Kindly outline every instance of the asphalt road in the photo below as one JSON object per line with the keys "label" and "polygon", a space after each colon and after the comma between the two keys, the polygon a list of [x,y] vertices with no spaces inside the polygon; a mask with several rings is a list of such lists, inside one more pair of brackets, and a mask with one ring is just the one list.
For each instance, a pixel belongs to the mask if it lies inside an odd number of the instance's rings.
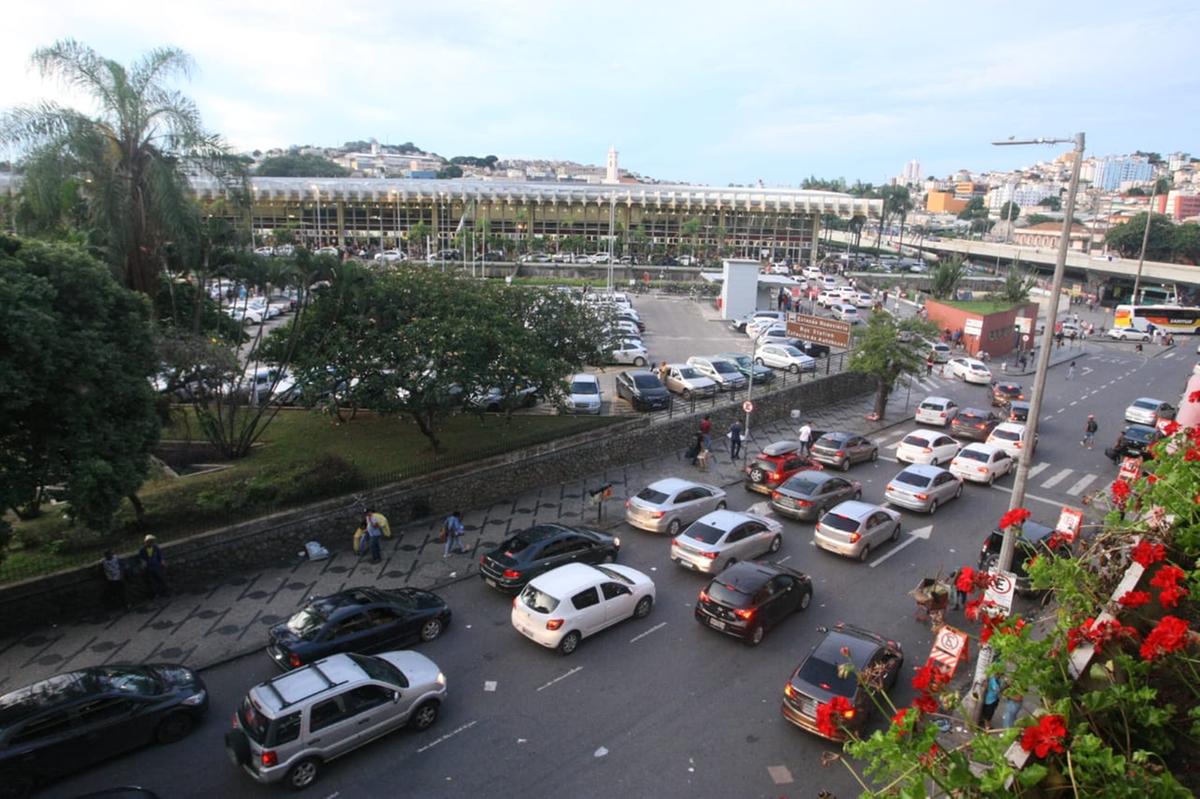
{"label": "asphalt road", "polygon": [[[782,720],[779,710],[782,688],[792,669],[818,640],[817,625],[848,621],[900,640],[908,657],[893,697],[901,705],[911,698],[907,676],[929,653],[931,630],[913,619],[913,602],[905,595],[924,576],[976,563],[981,542],[1008,505],[1011,475],[990,488],[972,485],[933,517],[904,511],[905,538],[858,564],[813,548],[810,524],[785,521],[785,543],[777,558],[814,576],[813,606],[770,632],[760,647],[752,649],[699,626],[692,617],[692,604],[705,579],[677,567],[668,560],[668,539],[620,527],[623,562],[648,572],[656,582],[658,602],[646,620],[625,622],[585,642],[567,659],[523,639],[509,624],[510,600],[472,579],[443,591],[456,616],[443,638],[421,648],[447,673],[450,697],[438,722],[424,734],[400,732],[331,764],[309,796],[518,797],[704,796],[811,797],[824,788],[843,798],[857,795],[856,785],[840,763],[822,767],[821,755],[832,747]],[[1064,366],[1051,371],[1028,505],[1036,520],[1054,524],[1061,503],[1079,504],[1081,495],[1106,488],[1117,472],[1102,451],[1122,427],[1123,408],[1138,395],[1153,394],[1175,402],[1192,364],[1191,346],[1180,347],[1178,357],[1153,359],[1133,353],[1132,345],[1106,344],[1081,361],[1077,379],[1067,382]],[[205,725],[179,744],[139,751],[52,786],[42,795],[66,798],[113,785],[140,784],[168,797],[259,796],[276,789],[259,787],[226,760],[221,739],[243,691],[274,673],[265,655],[255,655],[207,671],[213,709]],[[880,501],[888,479],[900,469],[885,453],[878,463],[855,466],[849,476],[863,482],[865,500]],[[939,380],[932,392],[986,408],[986,388]],[[1101,422],[1095,451],[1081,450],[1077,439],[1089,411]],[[728,488],[731,508],[745,508],[763,499],[736,486]],[[910,421],[879,436],[890,444],[916,426]]]}

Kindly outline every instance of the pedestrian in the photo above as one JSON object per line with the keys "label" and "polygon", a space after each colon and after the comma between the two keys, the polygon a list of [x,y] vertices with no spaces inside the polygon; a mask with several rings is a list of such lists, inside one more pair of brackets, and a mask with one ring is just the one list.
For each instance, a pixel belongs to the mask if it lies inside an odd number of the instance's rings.
{"label": "pedestrian", "polygon": [[705,414],[699,426],[699,432],[701,436],[704,449],[711,449],[711,435],[712,423],[709,414]]}
{"label": "pedestrian", "polygon": [[1073,380],[1075,373],[1076,363],[1075,361],[1071,361],[1068,368],[1066,380]]}
{"label": "pedestrian", "polygon": [[969,599],[969,593],[961,589],[958,584],[958,579],[961,573],[961,569],[956,569],[950,576],[950,580],[953,592],[951,609],[955,610],[964,609]]}
{"label": "pedestrian", "polygon": [[660,363],[658,370],[658,376],[660,381],[665,385],[669,371],[669,364],[665,360]]}
{"label": "pedestrian", "polygon": [[692,444],[685,453],[685,455],[693,466],[697,465],[697,461],[699,454],[703,448],[703,434],[697,433]]}
{"label": "pedestrian", "polygon": [[993,716],[999,704],[1003,689],[1003,683],[997,675],[989,675],[987,682],[981,712],[981,720],[985,730],[990,730]]}
{"label": "pedestrian", "polygon": [[882,293],[882,303],[885,309],[886,308],[889,294],[889,290],[884,290]]}
{"label": "pedestrian", "polygon": [[152,598],[165,597],[170,593],[165,578],[166,564],[160,547],[158,546],[154,535],[146,535],[143,542],[143,546],[138,550],[137,556],[143,570],[144,578],[148,592]]}
{"label": "pedestrian", "polygon": [[120,558],[116,556],[112,550],[106,550],[100,567],[105,581],[105,592],[108,603],[114,608],[129,609],[126,592],[124,568]]}
{"label": "pedestrian", "polygon": [[703,446],[697,456],[696,463],[697,466],[700,471],[705,472],[708,470],[709,461],[711,456],[711,451],[707,446]]}
{"label": "pedestrian", "polygon": [[780,288],[777,297],[777,310],[783,310],[784,305],[786,298],[786,293],[783,288]]}
{"label": "pedestrian", "polygon": [[927,377],[931,376],[933,368],[934,362],[932,355],[929,355],[926,360],[926,373]]}
{"label": "pedestrian", "polygon": [[1093,414],[1089,414],[1085,426],[1084,434],[1080,444],[1088,449],[1092,449],[1094,444],[1094,438],[1098,429],[1098,425]]}
{"label": "pedestrian", "polygon": [[730,453],[732,462],[736,462],[740,455],[742,440],[742,428],[739,422],[735,420],[731,425],[728,433],[728,437],[730,442]]}
{"label": "pedestrian", "polygon": [[799,441],[801,454],[806,457],[808,456],[813,432],[809,422],[806,421],[799,429]]}
{"label": "pedestrian", "polygon": [[368,509],[364,518],[364,527],[366,531],[367,542],[373,563],[381,562],[381,544],[384,537],[391,537],[390,525],[384,515],[372,509]]}
{"label": "pedestrian", "polygon": [[1024,697],[1014,689],[1005,692],[1004,701],[1004,708],[1002,714],[1001,726],[1005,728],[1010,728],[1014,726],[1016,719],[1022,708]]}
{"label": "pedestrian", "polygon": [[454,552],[465,555],[468,551],[461,540],[465,531],[461,518],[461,510],[454,510],[444,522],[444,528],[446,532],[446,540],[443,558]]}

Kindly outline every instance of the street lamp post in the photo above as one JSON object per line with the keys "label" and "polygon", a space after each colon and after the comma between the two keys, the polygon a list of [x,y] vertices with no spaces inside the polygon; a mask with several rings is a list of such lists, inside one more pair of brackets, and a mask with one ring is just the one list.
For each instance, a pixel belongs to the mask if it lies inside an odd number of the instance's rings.
{"label": "street lamp post", "polygon": [[1132,303],[1139,303],[1138,295],[1152,218],[1154,210],[1154,204],[1157,194],[1158,180],[1155,178],[1152,193],[1147,209],[1147,215],[1139,257],[1135,279],[1135,283],[1132,295]]}
{"label": "street lamp post", "polygon": [[[765,325],[762,330],[755,336],[748,379],[747,403],[752,402],[754,379],[757,351],[762,337],[770,327]],[[744,437],[748,439],[750,434],[750,423],[751,411],[745,411],[745,428]]]}
{"label": "street lamp post", "polygon": [[317,248],[321,247],[321,200],[319,187],[313,183],[313,187],[316,198],[316,228]]}

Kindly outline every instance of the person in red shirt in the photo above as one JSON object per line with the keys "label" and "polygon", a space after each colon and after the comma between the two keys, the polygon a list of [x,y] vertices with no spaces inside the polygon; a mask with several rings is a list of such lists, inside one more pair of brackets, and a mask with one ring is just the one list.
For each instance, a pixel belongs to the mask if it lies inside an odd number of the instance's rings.
{"label": "person in red shirt", "polygon": [[704,449],[711,449],[711,433],[712,425],[709,414],[706,414],[703,418],[698,429],[703,440]]}

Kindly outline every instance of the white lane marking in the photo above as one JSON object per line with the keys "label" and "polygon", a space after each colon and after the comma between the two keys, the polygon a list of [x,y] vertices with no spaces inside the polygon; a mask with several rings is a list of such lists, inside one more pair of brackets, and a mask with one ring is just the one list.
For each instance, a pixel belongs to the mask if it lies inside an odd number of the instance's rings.
{"label": "white lane marking", "polygon": [[1064,480],[1072,474],[1075,470],[1067,468],[1060,471],[1041,484],[1041,488],[1051,488]]}
{"label": "white lane marking", "polygon": [[478,721],[471,721],[450,732],[443,735],[439,738],[419,748],[416,752],[421,753],[476,725]]}
{"label": "white lane marking", "polygon": [[874,568],[916,541],[921,540],[918,536],[910,535],[901,542],[895,545],[885,554],[870,563],[869,567]]}
{"label": "white lane marking", "polygon": [[777,564],[782,564],[791,558],[791,555],[784,556],[786,557],[781,558],[776,561]]}
{"label": "white lane marking", "polygon": [[1066,410],[1066,408],[1061,408],[1056,411],[1056,414],[1061,414],[1065,412]]}
{"label": "white lane marking", "polygon": [[630,639],[629,643],[634,643],[644,637],[666,626],[668,622],[662,622]]}
{"label": "white lane marking", "polygon": [[1050,465],[1048,462],[1042,462],[1033,466],[1028,472],[1027,477],[1031,478],[1043,471]]}
{"label": "white lane marking", "polygon": [[1097,477],[1094,475],[1089,474],[1084,476],[1077,481],[1069,488],[1068,488],[1066,493],[1073,496],[1077,496],[1083,492]]}
{"label": "white lane marking", "polygon": [[1170,352],[1172,353],[1168,353],[1163,356],[1164,360],[1167,359],[1173,358],[1175,354],[1174,352]]}
{"label": "white lane marking", "polygon": [[488,680],[484,682],[484,688],[485,692],[495,692],[497,688],[497,681]]}
{"label": "white lane marking", "polygon": [[[1061,508],[1062,504],[1062,500],[1054,500],[1027,493],[1026,495],[1026,499],[1040,502]],[[1006,493],[1012,493],[1012,488],[996,484],[991,487],[993,488]]]}
{"label": "white lane marking", "polygon": [[1071,401],[1069,404],[1069,406],[1074,406],[1076,405],[1078,401]]}
{"label": "white lane marking", "polygon": [[583,666],[578,666],[553,679],[536,689],[539,692],[576,673],[582,670]]}
{"label": "white lane marking", "polygon": [[1082,366],[1081,376],[1089,373],[1093,371],[1095,371],[1090,367],[1084,366],[1083,368]]}

